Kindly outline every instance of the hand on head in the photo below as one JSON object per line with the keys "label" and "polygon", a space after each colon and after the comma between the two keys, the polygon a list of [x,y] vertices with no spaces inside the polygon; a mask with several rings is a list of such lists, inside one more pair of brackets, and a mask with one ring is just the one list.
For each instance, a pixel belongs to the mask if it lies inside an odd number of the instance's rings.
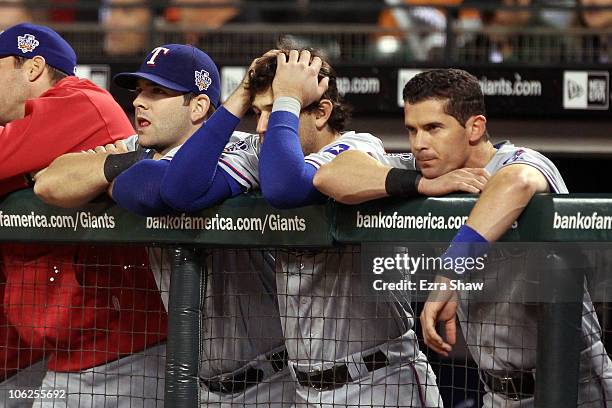
{"label": "hand on head", "polygon": [[325,77],[320,80],[318,76],[322,65],[322,59],[316,56],[311,59],[311,52],[303,49],[300,53],[296,50],[290,50],[288,57],[283,53],[278,53],[276,73],[272,85],[273,93],[275,98],[283,96],[295,98],[300,102],[302,107],[305,107],[320,99],[327,89],[329,82],[329,78]]}

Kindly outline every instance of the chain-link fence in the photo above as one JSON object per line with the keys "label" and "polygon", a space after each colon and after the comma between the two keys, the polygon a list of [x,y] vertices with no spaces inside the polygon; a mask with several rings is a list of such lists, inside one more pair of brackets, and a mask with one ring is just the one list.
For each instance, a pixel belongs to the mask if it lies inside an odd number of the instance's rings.
{"label": "chain-link fence", "polygon": [[[241,197],[198,214],[140,218],[102,202],[75,211],[46,207],[25,190],[5,198],[0,211],[2,250],[2,306],[3,406],[123,406],[290,406],[295,403],[319,406],[485,406],[511,400],[535,401],[537,407],[602,406],[610,394],[610,367],[600,325],[609,330],[606,314],[610,284],[607,274],[611,250],[609,243],[612,220],[607,199],[537,197],[500,245],[489,250],[487,259],[462,260],[448,268],[437,263],[450,237],[468,213],[474,200],[466,197],[430,200],[373,202],[357,207],[327,205],[292,211],[273,210],[257,197]],[[452,271],[459,295],[457,338],[448,356],[442,356],[425,347],[419,319],[427,299],[436,301],[451,289],[433,285],[442,268]],[[79,245],[59,244],[68,241],[82,241]],[[524,240],[549,242],[525,244]]]}

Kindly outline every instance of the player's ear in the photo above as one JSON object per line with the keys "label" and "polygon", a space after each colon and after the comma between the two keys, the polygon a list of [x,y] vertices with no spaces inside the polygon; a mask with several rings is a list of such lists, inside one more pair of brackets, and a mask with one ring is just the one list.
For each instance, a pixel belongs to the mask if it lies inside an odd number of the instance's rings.
{"label": "player's ear", "polygon": [[470,142],[475,143],[481,140],[486,133],[486,117],[483,115],[476,115],[469,118],[465,124],[465,128],[469,138]]}
{"label": "player's ear", "polygon": [[46,66],[46,61],[44,57],[40,56],[36,56],[32,58],[25,61],[24,67],[27,77],[30,82],[34,82],[44,74]]}
{"label": "player's ear", "polygon": [[199,123],[203,122],[206,118],[210,107],[210,100],[208,96],[204,94],[200,94],[193,97],[190,103],[191,115],[191,121],[194,123]]}
{"label": "player's ear", "polygon": [[333,109],[333,103],[328,99],[322,99],[313,114],[315,115],[315,123],[316,127],[320,130],[326,126],[329,119],[332,113]]}

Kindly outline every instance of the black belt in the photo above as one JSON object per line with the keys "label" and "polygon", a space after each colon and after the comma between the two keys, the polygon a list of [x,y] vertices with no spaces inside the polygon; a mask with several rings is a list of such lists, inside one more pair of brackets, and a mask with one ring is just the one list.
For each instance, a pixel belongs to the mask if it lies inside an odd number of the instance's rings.
{"label": "black belt", "polygon": [[482,379],[492,392],[505,395],[508,399],[517,400],[533,397],[535,392],[535,380],[532,373],[517,373],[517,375],[512,377],[508,376],[500,377],[492,375],[486,372],[482,372]]}
{"label": "black belt", "polygon": [[[340,364],[326,370],[321,371],[303,372],[295,370],[297,381],[303,386],[311,387],[320,391],[325,391],[340,388],[346,384],[354,381],[349,372],[347,364]],[[368,371],[371,372],[389,365],[389,361],[384,353],[379,350],[374,353],[361,357]]]}
{"label": "black belt", "polygon": [[[233,394],[240,393],[249,388],[259,383],[264,379],[265,375],[263,370],[253,367],[249,367],[244,370],[228,378],[227,377],[222,380],[211,380],[201,379],[202,383],[206,386],[209,391],[217,393],[228,394]],[[275,373],[284,369],[288,364],[288,357],[286,349],[276,353],[272,353],[266,356],[272,367]]]}

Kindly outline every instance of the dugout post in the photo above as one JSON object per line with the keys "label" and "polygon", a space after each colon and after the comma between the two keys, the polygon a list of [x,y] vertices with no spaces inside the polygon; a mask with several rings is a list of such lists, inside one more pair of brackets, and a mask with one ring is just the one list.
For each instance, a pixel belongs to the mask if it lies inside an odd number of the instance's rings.
{"label": "dugout post", "polygon": [[178,247],[173,250],[172,257],[172,270],[170,287],[168,312],[169,318],[167,344],[165,393],[165,405],[177,408],[195,408],[199,406],[200,397],[199,376],[199,365],[201,334],[201,309],[203,289],[205,278],[198,251],[194,248]]}
{"label": "dugout post", "polygon": [[534,267],[541,266],[536,273],[545,274],[545,281],[551,285],[538,307],[537,321],[538,325],[535,392],[534,401],[535,408],[557,407],[562,408],[577,407],[580,357],[580,353],[583,342],[581,330],[584,270],[578,259],[575,249],[562,252],[553,250],[528,264]]}

